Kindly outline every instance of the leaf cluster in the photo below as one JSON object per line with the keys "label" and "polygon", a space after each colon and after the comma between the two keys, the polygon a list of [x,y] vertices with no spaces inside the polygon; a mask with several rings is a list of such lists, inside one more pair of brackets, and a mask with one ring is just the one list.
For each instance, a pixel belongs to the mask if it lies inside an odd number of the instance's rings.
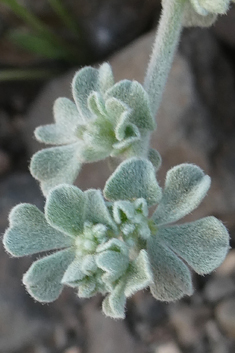
{"label": "leaf cluster", "polygon": [[108,157],[117,157],[121,160],[133,156],[143,155],[150,158],[158,168],[161,159],[157,152],[148,148],[149,133],[155,129],[155,123],[149,108],[148,95],[138,82],[126,80],[115,83],[110,65],[105,63],[98,69],[86,67],[77,72],[72,83],[73,102],[66,98],[57,99],[54,106],[54,113],[55,123],[39,127],[35,130],[35,135],[38,141],[57,146],[45,149],[35,154],[32,159],[30,169],[33,176],[40,181],[45,196],[51,188],[61,183],[73,183],[77,176],[83,164],[98,161]]}
{"label": "leaf cluster", "polygon": [[[100,292],[105,296],[102,307],[106,315],[115,318],[125,318],[126,299],[137,291],[149,287],[152,294],[156,299],[169,302],[193,293],[191,270],[203,275],[211,272],[223,262],[229,248],[229,235],[223,224],[214,217],[206,217],[191,223],[175,224],[197,208],[206,195],[210,185],[210,179],[199,167],[187,163],[176,166],[168,171],[163,189],[158,183],[156,173],[161,164],[161,158],[158,152],[149,147],[150,134],[155,128],[153,103],[160,99],[155,100],[154,92],[160,96],[173,53],[169,46],[179,34],[179,24],[176,33],[170,27],[170,32],[165,31],[165,17],[159,31],[161,48],[151,58],[149,74],[161,63],[163,67],[146,80],[147,91],[139,82],[126,80],[115,83],[111,68],[106,62],[98,68],[86,67],[77,72],[72,83],[72,91],[74,102],[66,98],[57,99],[54,106],[54,123],[36,128],[35,135],[39,141],[52,146],[36,153],[31,160],[30,171],[39,182],[46,199],[44,213],[32,204],[21,204],[13,208],[9,217],[9,226],[4,235],[3,242],[6,250],[13,256],[23,256],[46,252],[47,255],[34,262],[24,275],[23,282],[31,296],[41,302],[51,302],[57,299],[65,285],[75,288],[79,297],[88,298]],[[84,163],[91,163],[108,157],[114,158],[118,166],[106,183],[103,191],[92,189],[83,191],[72,185]],[[163,0],[164,16],[180,20],[181,16],[175,16],[172,10],[185,3],[185,15],[193,13],[194,19],[200,16],[206,19],[226,11],[230,2],[218,0]],[[154,207],[152,216],[149,210]]]}
{"label": "leaf cluster", "polygon": [[[155,178],[155,170],[151,162],[143,158],[133,157],[121,163],[107,181],[104,190],[105,201],[100,190],[91,189],[84,192],[74,186],[63,184],[52,189],[47,197],[44,214],[33,205],[23,204],[16,206],[9,215],[10,225],[4,236],[4,247],[14,256],[21,256],[53,250],[53,253],[34,262],[24,276],[23,281],[30,294],[37,300],[43,302],[50,302],[56,299],[62,290],[64,284],[77,289],[79,297],[89,298],[99,292],[106,296],[103,302],[103,310],[106,315],[116,318],[124,318],[126,299],[137,291],[149,286],[154,297],[160,300],[169,301],[180,299],[184,294],[191,295],[193,290],[190,271],[186,263],[199,274],[205,274],[214,270],[223,260],[228,250],[229,240],[226,228],[215,217],[207,217],[195,222],[181,225],[171,225],[195,209],[204,197],[210,185],[210,179],[196,165],[183,164],[169,170],[163,191]],[[159,204],[153,215],[149,218],[149,207]]]}

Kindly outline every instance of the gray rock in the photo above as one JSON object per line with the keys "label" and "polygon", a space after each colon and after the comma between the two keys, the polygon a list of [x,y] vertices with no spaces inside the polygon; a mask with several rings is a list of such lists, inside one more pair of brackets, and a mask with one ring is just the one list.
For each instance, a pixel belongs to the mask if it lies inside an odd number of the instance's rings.
{"label": "gray rock", "polygon": [[95,301],[90,300],[86,306],[83,311],[84,314],[88,337],[87,338],[87,353],[121,353],[143,353],[145,352],[144,348],[140,342],[136,342],[134,338],[130,333],[127,328],[125,321],[121,320],[114,320],[110,318],[104,316],[100,309],[95,306]]}
{"label": "gray rock", "polygon": [[233,250],[230,250],[226,258],[221,266],[217,269],[216,274],[216,275],[221,276],[230,276],[235,275],[235,249],[231,249]]}
{"label": "gray rock", "polygon": [[233,295],[235,292],[235,282],[230,278],[229,277],[225,277],[217,276],[218,277],[213,277],[209,279],[209,280],[206,284],[204,290],[204,295],[206,299],[207,300],[213,303],[217,302],[225,298],[226,297]]}
{"label": "gray rock", "polygon": [[18,352],[22,349],[30,347],[36,345],[38,341],[49,337],[51,333],[51,327],[47,321],[40,318],[30,316],[17,304],[7,300],[1,297],[0,300],[0,351],[5,353],[12,352]]}
{"label": "gray rock", "polygon": [[202,305],[198,306],[194,306],[183,303],[176,303],[178,304],[171,305],[169,309],[170,315],[170,324],[174,327],[179,343],[185,347],[191,347],[193,353],[199,342],[203,342],[205,326],[211,314],[209,308]]}
{"label": "gray rock", "polygon": [[216,353],[231,353],[235,350],[230,350],[231,346],[232,346],[230,340],[222,333],[221,332],[217,324],[214,320],[209,320],[206,325],[205,330],[207,338],[209,343],[210,349],[211,352]]}
{"label": "gray rock", "polygon": [[178,347],[176,343],[172,342],[167,343],[163,344],[162,344],[158,346],[155,350],[155,353],[181,353],[181,351]]}
{"label": "gray rock", "polygon": [[216,318],[220,326],[230,337],[235,338],[235,298],[231,298],[229,299],[224,301],[218,305],[215,312],[216,316]]}
{"label": "gray rock", "polygon": [[65,350],[63,353],[82,353],[81,349],[78,347],[74,347],[76,346],[72,347],[71,347]]}
{"label": "gray rock", "polygon": [[127,312],[130,317],[132,330],[137,337],[144,343],[148,344],[153,344],[158,341],[163,339],[170,340],[173,335],[169,330],[168,323],[169,316],[168,315],[168,310],[169,304],[156,300],[149,291],[138,291],[133,297],[128,300],[127,307]]}
{"label": "gray rock", "polygon": [[166,321],[167,323],[168,317],[168,304],[155,299],[150,292],[143,291],[139,291],[131,298],[131,302],[135,317],[134,324],[135,328],[136,326],[142,330],[137,330],[139,335],[145,336],[141,332],[144,328],[144,332],[152,328],[150,327],[163,326]]}

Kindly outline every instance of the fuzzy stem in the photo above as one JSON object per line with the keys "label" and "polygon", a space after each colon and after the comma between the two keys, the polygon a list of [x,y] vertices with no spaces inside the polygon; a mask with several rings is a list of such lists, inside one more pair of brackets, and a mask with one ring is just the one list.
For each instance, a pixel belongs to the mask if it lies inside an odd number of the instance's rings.
{"label": "fuzzy stem", "polygon": [[167,79],[173,60],[174,54],[177,48],[182,28],[182,22],[184,7],[186,0],[163,0],[163,8],[160,20],[152,53],[148,67],[144,83],[144,86],[150,98],[150,105],[153,115],[155,117],[159,108],[163,92]]}

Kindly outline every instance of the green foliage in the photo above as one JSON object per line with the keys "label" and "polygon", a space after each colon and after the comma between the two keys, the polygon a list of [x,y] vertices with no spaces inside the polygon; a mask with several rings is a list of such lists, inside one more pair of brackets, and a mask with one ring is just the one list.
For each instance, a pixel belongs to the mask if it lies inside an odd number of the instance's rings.
{"label": "green foliage", "polygon": [[[220,259],[225,257],[229,246],[229,237],[225,236],[226,230],[222,223],[214,217],[207,217],[191,223],[170,227],[160,228],[158,236],[175,252],[188,263],[193,270],[200,274],[208,274],[220,265]],[[213,254],[211,250],[211,249],[213,249]]]}
{"label": "green foliage", "polygon": [[[44,143],[54,145],[35,154],[31,161],[30,169],[33,176],[40,181],[43,192],[47,195],[44,214],[33,205],[21,204],[12,209],[9,218],[10,225],[3,237],[4,248],[13,256],[29,255],[46,251],[47,255],[33,263],[22,279],[31,296],[41,302],[50,302],[57,299],[65,285],[76,289],[79,297],[88,298],[98,293],[105,295],[102,306],[104,313],[112,318],[125,318],[126,299],[138,291],[148,287],[155,298],[167,302],[176,300],[193,292],[191,273],[189,267],[201,275],[209,273],[218,267],[224,259],[229,248],[229,235],[222,223],[214,217],[206,217],[191,223],[173,224],[197,208],[205,196],[210,186],[210,178],[198,167],[192,164],[181,164],[168,171],[163,191],[156,178],[156,173],[162,162],[158,152],[149,147],[150,132],[155,128],[154,119],[182,26],[183,16],[191,16],[195,21],[199,18],[204,18],[206,22],[228,9],[230,1],[211,0],[164,0],[163,13],[145,82],[146,91],[139,83],[126,80],[115,83],[110,66],[104,63],[98,70],[87,66],[78,72],[73,79],[72,88],[74,102],[61,97],[54,104],[54,124],[38,127],[35,132],[36,139]],[[99,190],[91,189],[83,191],[72,185],[83,163],[87,163],[103,159],[112,156],[118,166],[106,182],[103,193]],[[148,209],[155,206],[152,216]]]}
{"label": "green foliage", "polygon": [[145,129],[154,130],[155,124],[149,108],[149,99],[147,94],[143,88],[138,82],[134,81],[123,80],[112,87],[107,91],[106,95],[106,99],[114,97],[127,105],[131,110],[129,118],[130,123],[134,124],[141,129]]}
{"label": "green foliage", "polygon": [[192,287],[192,283],[191,276],[190,272],[186,265],[168,248],[162,244],[161,240],[157,237],[151,237],[148,241],[148,252],[152,271],[154,280],[154,283],[150,285],[150,289],[152,294],[156,299],[169,302],[179,299],[185,295],[191,295],[193,291]]}
{"label": "green foliage", "polygon": [[154,129],[155,124],[150,111],[147,93],[138,82],[125,80],[115,84],[111,68],[108,64],[104,64],[98,69],[87,67],[82,69],[75,75],[72,85],[72,91],[75,104],[66,98],[60,98],[55,102],[54,111],[55,123],[37,128],[35,132],[36,138],[41,142],[58,146],[40,151],[33,156],[30,167],[32,175],[41,182],[41,187],[45,195],[55,186],[64,183],[73,183],[78,174],[81,164],[100,160],[109,156],[123,158],[141,154],[147,157],[149,153],[156,166],[160,165],[160,158],[157,152],[146,147],[149,133]]}
{"label": "green foliage", "polygon": [[107,181],[104,190],[104,194],[106,198],[113,201],[121,199],[122,200],[128,200],[132,201],[138,198],[142,197],[147,200],[148,205],[152,205],[157,203],[161,197],[161,189],[159,186],[155,176],[155,171],[152,164],[147,160],[134,157],[129,159],[121,164]]}
{"label": "green foliage", "polygon": [[9,216],[10,228],[5,233],[3,243],[6,249],[11,255],[19,257],[33,254],[44,251],[63,248],[72,245],[72,240],[70,237],[66,237],[60,232],[51,227],[47,222],[44,215],[36,206],[28,204],[20,204],[13,208]]}
{"label": "green foliage", "polygon": [[82,232],[85,219],[86,196],[83,192],[74,186],[58,186],[53,192],[48,195],[47,202],[45,208],[45,215],[50,225],[60,231],[73,236],[78,236]]}
{"label": "green foliage", "polygon": [[[43,302],[55,300],[61,292],[63,284],[77,289],[80,297],[90,297],[99,292],[106,295],[103,305],[104,312],[108,315],[117,318],[124,318],[126,298],[132,295],[137,291],[150,286],[152,294],[159,300],[170,301],[192,293],[191,273],[181,259],[185,260],[196,272],[203,274],[211,272],[223,261],[229,246],[227,229],[216,218],[210,217],[188,224],[170,226],[166,225],[177,220],[196,208],[208,189],[211,180],[198,167],[188,164],[177,166],[168,172],[162,196],[154,172],[154,168],[147,159],[134,157],[123,162],[107,182],[104,193],[113,203],[105,202],[100,191],[92,189],[84,192],[72,185],[61,185],[52,189],[47,198],[45,206],[45,217],[35,206],[24,204],[15,207],[10,216],[10,227],[5,233],[4,244],[7,251],[16,256],[21,256],[43,251],[58,250],[57,252],[35,262],[24,276],[23,281],[28,291],[35,299]],[[148,207],[158,202],[158,206],[152,217],[148,218]]]}
{"label": "green foliage", "polygon": [[200,168],[194,165],[186,164],[182,164],[173,168],[167,173],[163,195],[159,206],[153,216],[154,221],[159,224],[170,223],[175,222],[188,214],[197,207],[205,196],[210,186],[210,177],[204,174]]}
{"label": "green foliage", "polygon": [[21,43],[21,48],[45,58],[54,59],[62,59],[67,56],[63,48],[62,49],[60,45],[52,45],[51,40],[42,36],[30,33],[27,33],[18,29],[19,30],[12,30],[12,31],[8,33],[7,37],[14,45],[19,46],[19,43]]}
{"label": "green foliage", "polygon": [[75,104],[66,98],[58,98],[55,102],[53,107],[55,120],[55,124],[47,125],[40,127],[36,128],[35,135],[38,141],[49,144],[56,145],[60,145],[72,143],[77,141],[76,134],[75,136],[76,131],[76,127],[78,124],[82,124],[83,120],[81,119],[79,115]]}
{"label": "green foliage", "polygon": [[23,278],[23,282],[27,290],[32,297],[38,301],[43,302],[51,302],[57,299],[63,289],[63,285],[61,283],[62,278],[67,267],[74,257],[74,252],[70,249],[66,250],[63,250],[53,254],[45,257],[33,263],[28,271],[24,274]]}
{"label": "green foliage", "polygon": [[42,150],[38,152],[33,156],[31,160],[30,169],[31,173],[36,179],[41,181],[41,189],[46,196],[50,190],[54,187],[60,184],[65,183],[72,184],[81,168],[81,164],[78,160],[78,143],[74,143],[68,145],[55,147]]}
{"label": "green foliage", "polygon": [[123,238],[127,241],[133,241],[129,237],[135,230],[140,238],[147,239],[151,235],[151,231],[147,220],[148,212],[148,208],[146,200],[143,198],[138,198],[134,202],[126,201],[122,201],[122,200],[114,202],[113,207],[113,217],[117,224],[120,224],[120,228],[123,234]]}
{"label": "green foliage", "polygon": [[141,290],[149,286],[152,281],[152,273],[151,271],[147,253],[145,250],[141,250],[138,255],[136,259],[131,262],[125,274],[118,282],[114,287],[110,294],[107,295],[103,302],[102,306],[104,313],[108,316],[115,318],[125,318],[125,311],[126,297],[129,297],[139,290]]}
{"label": "green foliage", "polygon": [[148,158],[149,160],[153,165],[156,171],[161,167],[162,160],[160,155],[159,152],[152,148],[150,148],[148,154]]}
{"label": "green foliage", "polygon": [[[27,25],[27,33],[19,29],[8,31],[6,36],[8,40],[12,42],[13,44],[42,57],[53,59],[63,59],[69,63],[80,62],[80,54],[76,51],[72,45],[67,43],[58,35],[42,20],[27,9],[27,7],[21,4],[16,0],[1,0],[2,3],[9,7],[11,11]],[[75,20],[68,12],[61,0],[48,0],[52,9],[53,9],[57,16],[63,23],[68,30],[80,38],[80,31]]]}

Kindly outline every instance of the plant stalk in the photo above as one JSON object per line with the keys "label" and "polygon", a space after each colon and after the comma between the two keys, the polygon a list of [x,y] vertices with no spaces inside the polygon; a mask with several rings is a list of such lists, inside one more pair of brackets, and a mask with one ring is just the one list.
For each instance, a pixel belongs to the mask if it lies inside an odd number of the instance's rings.
{"label": "plant stalk", "polygon": [[150,105],[153,115],[156,116],[158,110],[161,102],[162,96],[169,72],[171,68],[175,51],[176,51],[179,41],[182,28],[182,23],[184,10],[184,6],[187,0],[163,0],[163,7],[161,16],[152,53],[145,78],[144,87],[149,95],[150,101]]}

